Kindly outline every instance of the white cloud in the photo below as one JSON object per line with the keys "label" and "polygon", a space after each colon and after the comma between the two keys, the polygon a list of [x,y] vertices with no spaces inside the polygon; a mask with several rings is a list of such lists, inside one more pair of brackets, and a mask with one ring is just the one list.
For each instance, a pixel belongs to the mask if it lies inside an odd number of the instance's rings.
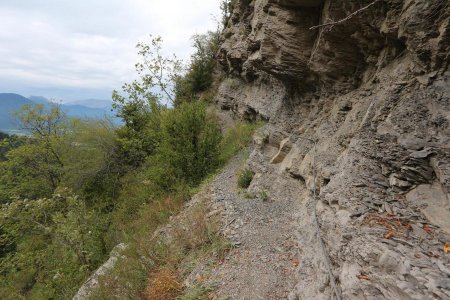
{"label": "white cloud", "polygon": [[125,81],[129,81],[134,75],[133,66],[137,59],[134,47],[138,41],[148,40],[148,34],[161,35],[165,42],[166,52],[174,53],[183,58],[188,58],[191,51],[191,35],[215,28],[213,16],[218,14],[219,0],[130,0],[126,1],[112,0],[78,0],[28,0],[24,1],[10,0],[1,0],[0,5],[0,92],[17,92],[25,94],[37,94],[45,90],[47,97],[66,98],[79,98],[92,94],[91,97],[108,97],[112,89],[117,89]]}

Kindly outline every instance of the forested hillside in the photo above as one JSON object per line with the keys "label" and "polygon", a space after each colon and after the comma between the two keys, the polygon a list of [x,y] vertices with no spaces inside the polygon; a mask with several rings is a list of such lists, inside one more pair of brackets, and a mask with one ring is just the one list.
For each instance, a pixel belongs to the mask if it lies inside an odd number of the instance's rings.
{"label": "forested hillside", "polygon": [[[150,233],[178,211],[203,180],[219,168],[248,141],[253,125],[240,124],[224,132],[210,106],[216,87],[212,85],[215,65],[214,56],[218,48],[218,31],[192,37],[196,51],[188,65],[175,58],[167,58],[162,55],[163,40],[156,36],[149,44],[141,43],[137,47],[141,60],[135,67],[140,79],[123,85],[123,90],[113,92],[114,106],[125,125],[115,128],[109,120],[84,120],[70,118],[56,106],[28,104],[14,114],[17,122],[31,134],[22,137],[2,135],[0,149],[0,299],[69,299],[93,271],[106,260],[110,252],[117,244],[126,242],[131,249],[139,234]],[[141,281],[135,293],[143,291],[146,281]],[[146,278],[150,270],[143,268],[139,276]]]}

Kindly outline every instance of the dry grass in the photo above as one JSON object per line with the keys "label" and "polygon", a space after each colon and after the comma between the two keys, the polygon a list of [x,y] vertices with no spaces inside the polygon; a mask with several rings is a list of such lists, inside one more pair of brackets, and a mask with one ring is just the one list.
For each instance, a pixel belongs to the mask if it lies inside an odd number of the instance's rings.
{"label": "dry grass", "polygon": [[[159,202],[159,206],[153,205],[146,214],[134,222],[133,226],[139,231],[130,241],[130,246],[124,254],[127,258],[118,263],[113,273],[102,279],[100,283],[101,287],[94,297],[96,299],[129,299],[168,300],[183,296],[184,291],[183,280],[191,271],[183,268],[183,265],[195,265],[198,261],[203,262],[207,260],[215,261],[223,257],[230,248],[230,244],[219,234],[219,222],[212,217],[208,216],[208,210],[206,204],[209,200],[207,192],[201,201],[186,209],[180,214],[174,217],[164,229],[161,234],[155,235],[155,226],[158,222],[151,220],[157,217],[157,212],[167,208],[167,206],[182,201],[171,198]],[[177,204],[170,209],[176,210],[182,208]],[[210,290],[203,289],[204,295]]]}
{"label": "dry grass", "polygon": [[175,270],[168,269],[162,269],[150,274],[148,284],[145,291],[145,300],[171,300],[181,294],[183,287]]}
{"label": "dry grass", "polygon": [[189,251],[200,247],[211,242],[211,237],[217,230],[215,220],[211,220],[206,217],[207,211],[203,204],[195,207],[186,215],[184,219],[174,225],[172,231],[173,240],[182,251]]}

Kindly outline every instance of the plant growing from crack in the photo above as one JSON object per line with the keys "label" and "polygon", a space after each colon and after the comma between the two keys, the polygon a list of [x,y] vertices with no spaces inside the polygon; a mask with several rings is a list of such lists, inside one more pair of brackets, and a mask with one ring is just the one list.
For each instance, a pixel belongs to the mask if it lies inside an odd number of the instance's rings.
{"label": "plant growing from crack", "polygon": [[242,170],[239,175],[238,178],[238,186],[243,189],[247,189],[250,185],[252,181],[255,174],[251,169],[247,168],[243,170]]}

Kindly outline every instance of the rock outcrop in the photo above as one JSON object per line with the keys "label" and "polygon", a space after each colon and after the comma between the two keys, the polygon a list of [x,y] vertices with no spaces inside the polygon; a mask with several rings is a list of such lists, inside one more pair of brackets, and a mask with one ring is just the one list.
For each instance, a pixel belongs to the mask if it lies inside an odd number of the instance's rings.
{"label": "rock outcrop", "polygon": [[[263,119],[269,122],[258,134],[267,137],[257,139],[259,144],[247,162],[257,174],[252,187],[265,186],[283,173],[299,180],[299,191],[317,186],[319,191],[318,212],[322,236],[329,254],[338,288],[344,299],[450,299],[450,255],[444,251],[444,244],[450,242],[450,73],[448,69],[450,48],[450,10],[448,0],[381,0],[377,1],[333,0],[239,0],[234,3],[232,15],[224,32],[218,59],[227,78],[221,83],[217,97],[218,107],[242,118],[252,120]],[[301,252],[297,286],[293,286],[290,299],[329,299],[333,294],[323,258],[317,248],[312,217],[299,220],[298,236]],[[369,7],[338,24],[309,29],[319,24],[337,22],[365,6]],[[311,211],[311,196],[305,198],[304,209]],[[317,140],[316,153],[306,138]],[[318,176],[314,183],[313,158],[316,162]]]}
{"label": "rock outcrop", "polygon": [[80,288],[75,295],[72,300],[80,300],[91,299],[92,295],[95,290],[99,285],[99,279],[103,276],[109,273],[115,266],[117,262],[122,256],[122,254],[127,247],[126,244],[121,243],[114,247],[110,254],[109,259],[92,274],[89,278]]}

